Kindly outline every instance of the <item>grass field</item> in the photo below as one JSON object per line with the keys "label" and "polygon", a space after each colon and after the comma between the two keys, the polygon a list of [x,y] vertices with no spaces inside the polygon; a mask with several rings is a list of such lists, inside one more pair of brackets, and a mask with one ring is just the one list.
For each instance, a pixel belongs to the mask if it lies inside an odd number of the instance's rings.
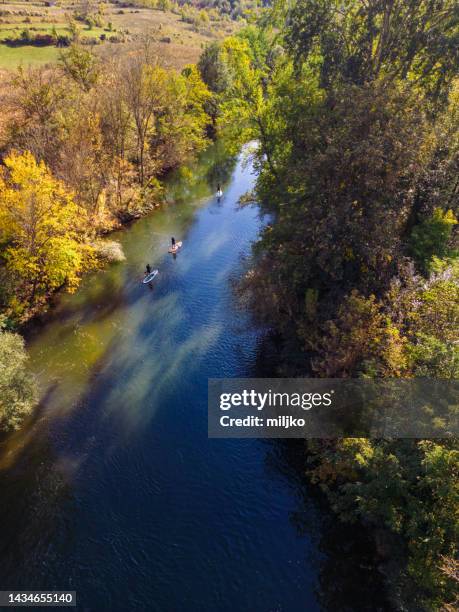
{"label": "grass field", "polygon": [[[179,69],[188,63],[196,62],[204,46],[213,39],[221,38],[232,33],[236,27],[234,23],[223,20],[210,23],[205,30],[196,28],[181,20],[180,15],[170,12],[148,9],[125,8],[121,9],[119,5],[107,4],[103,16],[103,27],[89,27],[85,24],[78,21],[79,39],[82,44],[88,43],[88,39],[92,39],[94,52],[102,56],[116,55],[128,52],[140,43],[147,32],[154,42],[156,52],[165,64]],[[53,46],[41,47],[27,45],[14,47],[1,43],[7,38],[18,38],[25,29],[32,35],[41,34],[51,34],[54,29],[60,35],[70,35],[69,22],[72,16],[72,8],[69,2],[59,6],[45,7],[43,2],[9,2],[0,3],[0,69],[10,70],[20,65],[42,65],[55,62],[59,56],[59,49]]]}
{"label": "grass field", "polygon": [[33,66],[44,65],[56,62],[58,58],[60,50],[55,47],[36,47],[32,46],[14,47],[8,47],[4,45],[0,45],[0,68],[12,70],[22,64],[25,66],[29,65]]}

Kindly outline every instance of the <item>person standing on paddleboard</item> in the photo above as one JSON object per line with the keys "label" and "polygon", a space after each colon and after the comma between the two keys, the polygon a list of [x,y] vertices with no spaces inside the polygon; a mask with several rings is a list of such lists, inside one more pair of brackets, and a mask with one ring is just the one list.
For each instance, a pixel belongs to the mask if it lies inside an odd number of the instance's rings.
{"label": "person standing on paddleboard", "polygon": [[146,267],[146,273],[144,274],[148,275],[151,274],[151,268],[149,264],[147,264]]}
{"label": "person standing on paddleboard", "polygon": [[172,249],[175,249],[176,247],[176,242],[174,237],[171,238]]}

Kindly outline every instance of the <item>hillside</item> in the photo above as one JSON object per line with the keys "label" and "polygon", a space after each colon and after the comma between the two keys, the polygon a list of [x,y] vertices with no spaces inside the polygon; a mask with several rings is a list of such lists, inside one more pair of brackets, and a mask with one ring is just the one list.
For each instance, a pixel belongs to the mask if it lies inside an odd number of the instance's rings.
{"label": "hillside", "polygon": [[235,21],[215,11],[203,11],[190,6],[180,6],[166,2],[161,4],[164,8],[144,8],[133,3],[111,3],[67,2],[55,3],[51,0],[47,2],[36,1],[24,2],[3,2],[0,6],[0,69],[13,69],[20,65],[44,65],[57,61],[62,49],[75,42],[91,49],[97,54],[107,56],[128,52],[143,44],[147,36],[166,65],[178,68],[197,61],[202,49],[208,42],[231,34],[238,25]]}

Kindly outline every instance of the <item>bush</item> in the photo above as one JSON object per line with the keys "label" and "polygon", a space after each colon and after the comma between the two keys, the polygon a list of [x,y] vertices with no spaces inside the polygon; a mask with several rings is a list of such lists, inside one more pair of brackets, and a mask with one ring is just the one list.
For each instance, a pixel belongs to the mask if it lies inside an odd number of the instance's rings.
{"label": "bush", "polygon": [[52,35],[48,34],[37,34],[32,38],[31,43],[36,46],[50,46],[55,45],[57,41],[56,40]]}
{"label": "bush", "polygon": [[99,44],[100,44],[100,42],[99,38],[93,37],[85,37],[81,39],[81,44],[87,46],[93,46]]}
{"label": "bush", "polygon": [[24,340],[20,335],[5,331],[0,329],[0,431],[6,431],[18,429],[22,421],[33,409],[37,401],[37,391],[35,379],[26,368],[27,356],[24,346]]}
{"label": "bush", "polygon": [[71,44],[72,40],[70,36],[64,35],[59,35],[57,39],[56,44],[58,47],[69,47]]}
{"label": "bush", "polygon": [[97,255],[101,260],[112,263],[124,261],[126,258],[123,251],[122,246],[119,242],[115,241],[102,240],[97,242],[94,246]]}
{"label": "bush", "polygon": [[67,46],[65,40],[69,38],[65,36],[57,38],[52,34],[31,34],[32,27],[30,30],[26,29],[22,31],[19,37],[15,38],[8,38],[4,39],[4,43],[12,47],[18,46],[29,45],[41,47],[48,46],[52,46],[60,43],[61,46]]}

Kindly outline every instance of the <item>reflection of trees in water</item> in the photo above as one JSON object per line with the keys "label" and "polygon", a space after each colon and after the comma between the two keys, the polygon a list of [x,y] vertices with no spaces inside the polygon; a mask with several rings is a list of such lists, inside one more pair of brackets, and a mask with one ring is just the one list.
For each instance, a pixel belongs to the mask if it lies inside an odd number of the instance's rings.
{"label": "reflection of trees in water", "polygon": [[223,186],[230,181],[233,172],[238,160],[238,156],[229,156],[231,157],[218,158],[217,156],[215,163],[210,166],[207,172],[206,179],[209,184],[214,190],[219,183]]}
{"label": "reflection of trees in water", "polygon": [[370,534],[360,525],[349,525],[342,522],[330,511],[326,501],[317,489],[310,484],[305,474],[306,456],[304,442],[292,439],[266,441],[269,448],[267,455],[267,465],[270,471],[279,473],[290,483],[298,499],[297,509],[290,517],[293,524],[300,535],[309,536],[316,544],[321,557],[317,559],[319,582],[317,597],[323,610],[333,612],[385,612],[392,609],[387,602],[383,578],[377,567],[378,561],[374,542]]}
{"label": "reflection of trees in water", "polygon": [[89,323],[100,323],[118,310],[125,302],[124,288],[120,282],[124,277],[107,274],[97,274],[87,281],[84,288],[85,301],[80,303],[76,312],[74,301],[62,300],[62,295],[57,294],[50,303],[54,306],[24,325],[22,332],[28,342],[41,334],[47,325],[58,322],[62,328],[60,336],[64,337],[67,332],[66,324],[74,325],[77,316],[79,326]]}
{"label": "reflection of trees in water", "polygon": [[[240,156],[229,151],[224,140],[217,140],[214,144],[204,151],[196,162],[180,169],[168,177],[166,195],[166,201],[185,204],[191,201],[209,197],[214,194],[218,183],[224,187],[230,180]],[[194,215],[194,206],[189,210]],[[181,215],[185,212],[181,209]]]}
{"label": "reflection of trees in water", "polygon": [[0,524],[2,528],[2,536],[0,540],[0,584],[9,589],[63,589],[71,587],[71,575],[68,584],[51,584],[48,567],[58,567],[66,562],[74,546],[72,526],[67,517],[71,516],[68,506],[74,504],[65,465],[56,465],[56,457],[49,437],[42,432],[31,442],[23,446],[22,450],[11,467],[0,470],[0,489],[1,493],[0,514]]}

